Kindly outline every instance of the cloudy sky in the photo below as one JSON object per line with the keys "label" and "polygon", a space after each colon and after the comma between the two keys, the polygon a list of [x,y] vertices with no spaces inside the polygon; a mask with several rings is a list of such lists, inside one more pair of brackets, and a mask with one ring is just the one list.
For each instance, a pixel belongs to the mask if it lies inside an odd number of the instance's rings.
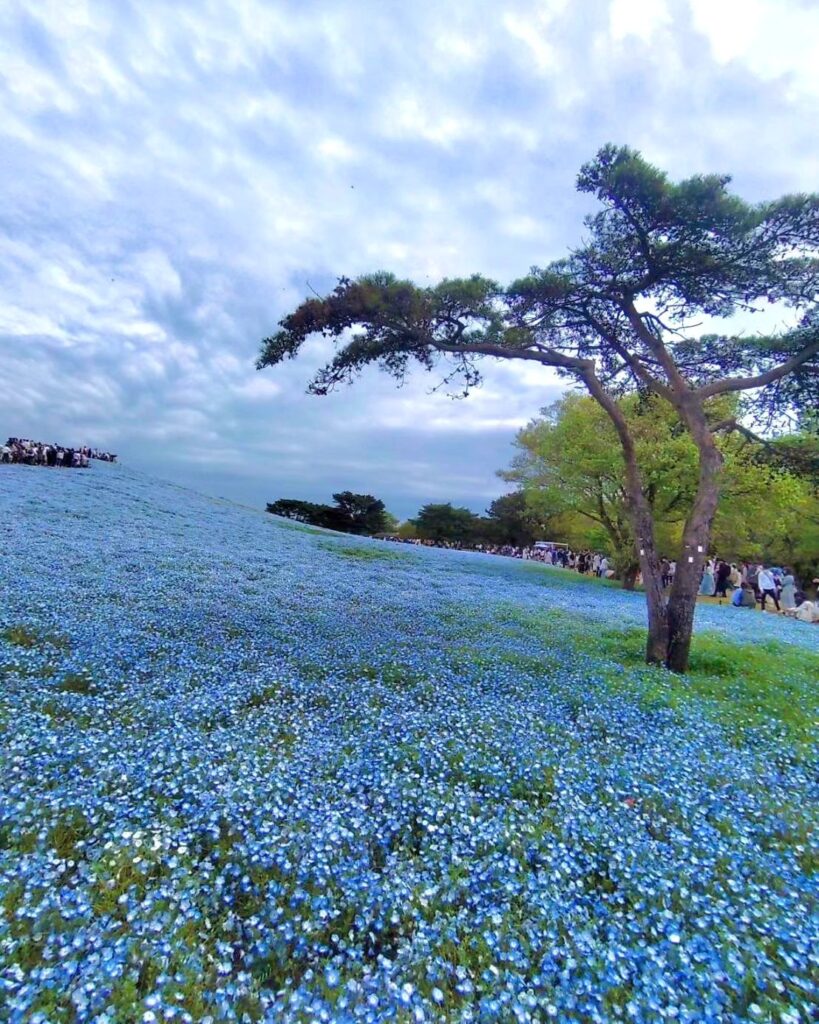
{"label": "cloudy sky", "polygon": [[493,472],[508,463],[514,431],[560,392],[548,371],[507,365],[488,369],[485,387],[462,403],[430,391],[432,380],[419,374],[401,391],[374,371],[352,388],[322,399],[305,395],[304,386],[326,350],[316,342],[294,363],[258,374],[253,365],[261,338],[312,289],[327,290],[338,276],[385,268],[422,282],[479,271],[504,281],[560,255],[577,240],[587,201],[572,191],[578,167],[606,141],[630,144],[677,177],[697,172],[727,171],[747,199],[819,187],[816,111],[819,98],[819,4],[814,0],[565,0],[435,3],[430,0],[37,0],[0,0],[0,433],[112,447],[128,463],[203,490],[258,505],[283,495],[323,499],[343,487],[375,493],[403,518],[427,500],[455,500],[479,511],[503,488]]}

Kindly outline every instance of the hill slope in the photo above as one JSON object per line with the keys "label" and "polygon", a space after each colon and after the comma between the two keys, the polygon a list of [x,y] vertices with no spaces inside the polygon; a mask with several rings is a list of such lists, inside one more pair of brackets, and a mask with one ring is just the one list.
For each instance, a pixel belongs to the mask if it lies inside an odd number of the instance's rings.
{"label": "hill slope", "polygon": [[188,1020],[610,1020],[808,1020],[815,780],[811,770],[811,656],[819,647],[819,631],[767,615],[700,608],[698,626],[737,640],[769,640],[758,653],[720,648],[720,658],[778,663],[791,717],[750,700],[740,671],[717,692],[613,658],[607,636],[643,622],[642,599],[551,570],[477,555],[401,548],[309,530],[107,465],[82,474],[2,466],[0,509],[5,528],[0,597],[0,711],[4,747],[0,785],[0,958],[12,1021]]}

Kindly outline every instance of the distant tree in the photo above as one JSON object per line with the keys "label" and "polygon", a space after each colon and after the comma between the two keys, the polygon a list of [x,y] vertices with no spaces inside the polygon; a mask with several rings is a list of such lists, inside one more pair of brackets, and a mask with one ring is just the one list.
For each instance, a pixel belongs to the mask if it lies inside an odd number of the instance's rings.
{"label": "distant tree", "polygon": [[368,494],[358,494],[348,491],[332,494],[337,507],[333,511],[340,525],[334,528],[350,533],[371,535],[377,533],[384,532],[387,521],[384,502]]}
{"label": "distant tree", "polygon": [[397,535],[400,528],[400,521],[396,516],[388,512],[384,512],[384,521],[383,532],[393,535]]}
{"label": "distant tree", "polygon": [[491,539],[496,543],[525,547],[530,545],[541,536],[545,527],[544,518],[536,515],[531,506],[527,505],[526,494],[522,491],[514,491],[493,500],[487,510],[487,531]]}
{"label": "distant tree", "polygon": [[[567,257],[532,271],[506,289],[480,275],[422,288],[384,272],[341,281],[329,297],[308,299],[280,322],[280,331],[264,340],[257,367],[273,366],[296,354],[309,336],[318,333],[344,341],[334,358],[316,374],[309,390],[323,395],[373,363],[402,380],[412,360],[433,371],[441,358],[453,360],[443,379],[462,378],[464,394],[481,381],[475,360],[485,357],[533,361],[551,367],[585,388],[607,413],[617,434],[625,462],[629,513],[645,582],[648,619],[646,658],[680,672],[687,668],[697,590],[721,490],[723,460],[716,436],[727,426],[708,415],[711,398],[743,392],[759,414],[815,406],[819,368],[819,195],[796,195],[753,206],[727,191],[728,176],[696,176],[675,184],[631,149],[608,145],[579,172],[578,190],[597,197],[602,209],[585,219],[585,241]],[[663,591],[654,520],[634,438],[616,398],[632,390],[653,394],[673,407],[697,447],[697,481],[694,497],[686,512],[674,585],[667,602]],[[753,312],[768,304],[787,306],[800,319],[797,327],[771,336],[696,334],[703,317],[729,319],[739,311]]]}
{"label": "distant tree", "polygon": [[[798,432],[772,437],[760,437],[738,422],[735,426],[735,436],[742,441],[737,450],[737,460],[748,466],[748,474],[753,468],[764,485],[751,489],[746,485],[746,494],[750,489],[752,497],[748,502],[733,502],[731,507],[738,508],[748,523],[747,530],[756,543],[743,549],[752,557],[760,557],[769,562],[791,567],[804,585],[819,575],[819,420],[812,411],[801,415]],[[723,522],[718,512],[714,533],[719,536]],[[729,525],[736,530],[739,524],[733,515]]]}
{"label": "distant tree", "polygon": [[370,535],[384,531],[388,521],[384,503],[370,495],[356,494],[349,491],[333,494],[334,505],[319,504],[295,499],[280,499],[265,506],[268,512],[304,523],[342,532]]}
{"label": "distant tree", "polygon": [[423,506],[415,519],[411,520],[420,538],[438,541],[463,542],[472,542],[478,517],[465,507],[453,507],[451,503],[431,503]]}
{"label": "distant tree", "polygon": [[316,525],[323,525],[323,519],[330,510],[329,506],[301,500],[280,498],[266,506],[266,511],[272,514],[307,524]]}

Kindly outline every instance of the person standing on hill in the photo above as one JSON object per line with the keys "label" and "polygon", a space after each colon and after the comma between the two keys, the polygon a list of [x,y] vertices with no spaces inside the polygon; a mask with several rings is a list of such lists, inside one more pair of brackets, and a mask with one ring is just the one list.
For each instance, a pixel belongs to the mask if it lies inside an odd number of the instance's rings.
{"label": "person standing on hill", "polygon": [[771,571],[763,566],[760,570],[757,576],[757,588],[759,592],[759,597],[761,610],[765,611],[767,598],[770,596],[773,600],[777,613],[781,610],[777,594],[775,580]]}

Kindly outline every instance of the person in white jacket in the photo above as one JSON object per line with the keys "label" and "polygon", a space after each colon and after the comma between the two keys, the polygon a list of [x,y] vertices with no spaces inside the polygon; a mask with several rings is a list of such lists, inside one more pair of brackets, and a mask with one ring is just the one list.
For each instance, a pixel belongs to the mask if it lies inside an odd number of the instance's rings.
{"label": "person in white jacket", "polygon": [[757,582],[761,610],[765,611],[767,598],[770,596],[773,599],[777,612],[781,611],[776,589],[776,585],[774,577],[770,570],[763,566],[758,573]]}

